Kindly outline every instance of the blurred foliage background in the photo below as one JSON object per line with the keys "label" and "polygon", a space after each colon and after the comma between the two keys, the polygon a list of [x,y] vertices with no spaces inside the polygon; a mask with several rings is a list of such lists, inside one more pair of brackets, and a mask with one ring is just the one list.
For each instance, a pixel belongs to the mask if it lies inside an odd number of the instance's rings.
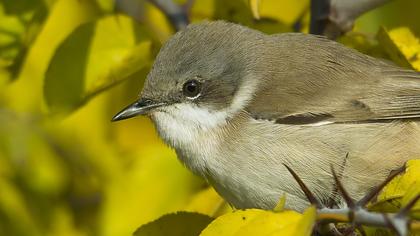
{"label": "blurred foliage background", "polygon": [[[103,235],[107,236],[130,235],[141,225],[155,219],[164,214],[181,210],[195,211],[214,216],[221,214],[227,207],[212,189],[208,188],[204,181],[194,176],[179,163],[174,152],[165,146],[159,139],[150,121],[141,117],[117,123],[109,123],[112,115],[136,98],[156,54],[163,43],[176,31],[161,11],[147,0],[0,0],[0,235]],[[197,0],[189,2],[191,6],[188,13],[191,22],[221,19],[239,23],[269,33],[293,31],[296,22],[300,21],[301,31],[307,32],[309,23],[309,0],[261,0],[259,9],[260,19],[255,20],[247,0]],[[389,42],[376,36],[382,25],[389,30],[403,26],[420,36],[420,0],[395,0],[383,6],[367,13],[357,20],[354,29],[338,40],[349,46],[378,57],[392,58],[392,52],[387,51]],[[384,37],[391,36],[383,29]],[[174,1],[181,5],[186,1]]]}

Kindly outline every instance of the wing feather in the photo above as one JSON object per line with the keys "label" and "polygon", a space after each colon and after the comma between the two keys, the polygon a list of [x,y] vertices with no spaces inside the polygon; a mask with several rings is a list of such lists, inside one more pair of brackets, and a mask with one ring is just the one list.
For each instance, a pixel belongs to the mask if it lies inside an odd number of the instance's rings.
{"label": "wing feather", "polygon": [[[267,57],[264,61],[269,64],[262,74],[261,82],[254,98],[246,108],[251,115],[259,119],[274,120],[278,123],[291,124],[308,124],[322,121],[341,122],[370,122],[403,119],[420,119],[420,73],[398,67],[392,64],[363,54],[326,39],[312,36],[297,34],[282,34],[273,37],[271,47],[264,53]],[[297,49],[285,51],[284,47]],[[312,45],[316,45],[315,50]]]}

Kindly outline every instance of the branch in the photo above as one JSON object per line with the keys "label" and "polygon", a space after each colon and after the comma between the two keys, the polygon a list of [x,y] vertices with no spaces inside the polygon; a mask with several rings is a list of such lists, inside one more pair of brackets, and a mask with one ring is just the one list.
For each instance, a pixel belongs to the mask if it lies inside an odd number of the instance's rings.
{"label": "branch", "polygon": [[[338,209],[333,209],[325,208],[317,210],[317,220],[323,223],[350,223],[352,222],[349,215],[354,214],[354,222],[360,224],[368,226],[387,228],[391,228],[388,223],[394,224],[397,223],[398,213],[388,213],[370,212],[364,209],[362,209],[352,213],[352,210],[348,208]],[[415,231],[420,231],[420,221],[416,220],[409,221],[407,225],[410,230]],[[418,198],[419,196],[415,197]]]}
{"label": "branch", "polygon": [[177,31],[182,29],[184,28],[189,24],[188,11],[192,4],[191,0],[187,1],[186,5],[184,6],[175,4],[172,0],[149,0],[149,1],[162,11]]}
{"label": "branch", "polygon": [[350,223],[351,225],[346,231],[352,232],[357,228],[363,236],[365,234],[361,225],[368,226],[387,228],[395,232],[396,235],[407,236],[410,230],[415,231],[420,230],[420,221],[410,219],[409,214],[410,211],[420,199],[420,194],[415,197],[398,212],[396,213],[391,213],[371,212],[367,210],[366,206],[372,198],[378,194],[390,181],[405,170],[405,166],[404,166],[393,172],[380,184],[367,193],[361,200],[355,202],[347,192],[333,168],[331,166],[331,171],[339,193],[346,202],[348,207],[337,209],[333,209],[324,207],[319,204],[319,200],[315,198],[314,194],[310,191],[297,174],[292,169],[285,165],[286,167],[298,183],[310,202],[317,206],[317,221],[322,225],[334,223]]}
{"label": "branch", "polygon": [[354,24],[354,21],[362,14],[378,7],[390,1],[391,0],[311,0],[311,12],[310,33],[313,34],[325,35],[332,39],[336,38],[342,34],[351,30]]}

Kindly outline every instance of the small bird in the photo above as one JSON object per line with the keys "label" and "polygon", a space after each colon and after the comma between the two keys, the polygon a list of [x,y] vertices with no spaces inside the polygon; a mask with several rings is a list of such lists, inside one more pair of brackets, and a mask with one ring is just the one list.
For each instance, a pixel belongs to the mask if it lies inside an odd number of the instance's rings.
{"label": "small bird", "polygon": [[221,21],[195,23],[177,33],[162,47],[146,80],[140,98],[114,116],[113,121],[121,120],[139,115],[146,115],[150,117],[163,141],[175,150],[179,159],[192,171],[207,180],[225,200],[238,209],[250,208],[273,209],[282,195],[286,194],[286,208],[301,211],[310,204],[302,191],[284,165],[290,166],[320,201],[325,204],[333,200],[335,207],[344,206],[344,202],[335,192],[335,186],[331,171],[332,166],[351,196],[356,200],[362,198],[365,194],[408,160],[420,157],[420,129],[417,122],[420,118],[420,73],[399,67],[389,62],[365,55],[324,37],[299,33],[286,33],[270,35],[237,24]]}

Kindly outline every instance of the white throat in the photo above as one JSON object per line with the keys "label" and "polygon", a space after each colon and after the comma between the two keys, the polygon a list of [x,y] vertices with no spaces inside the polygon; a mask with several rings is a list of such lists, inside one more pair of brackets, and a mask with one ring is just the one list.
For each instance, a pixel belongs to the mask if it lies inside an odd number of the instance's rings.
{"label": "white throat", "polygon": [[244,79],[248,83],[243,83],[235,95],[231,103],[227,108],[217,111],[211,110],[205,107],[200,107],[193,103],[182,103],[176,104],[162,108],[152,114],[152,119],[154,120],[160,136],[165,142],[175,148],[183,148],[183,146],[190,146],[192,141],[197,143],[198,139],[207,137],[213,131],[226,125],[228,120],[233,117],[242,110],[248,104],[256,90],[258,81],[255,79]]}
{"label": "white throat", "polygon": [[184,146],[188,146],[204,137],[210,132],[215,129],[225,125],[229,116],[228,112],[224,111],[211,111],[205,108],[203,108],[191,103],[181,103],[165,107],[162,109],[153,113],[152,118],[155,123],[160,136],[166,143],[175,148],[183,148]]}

